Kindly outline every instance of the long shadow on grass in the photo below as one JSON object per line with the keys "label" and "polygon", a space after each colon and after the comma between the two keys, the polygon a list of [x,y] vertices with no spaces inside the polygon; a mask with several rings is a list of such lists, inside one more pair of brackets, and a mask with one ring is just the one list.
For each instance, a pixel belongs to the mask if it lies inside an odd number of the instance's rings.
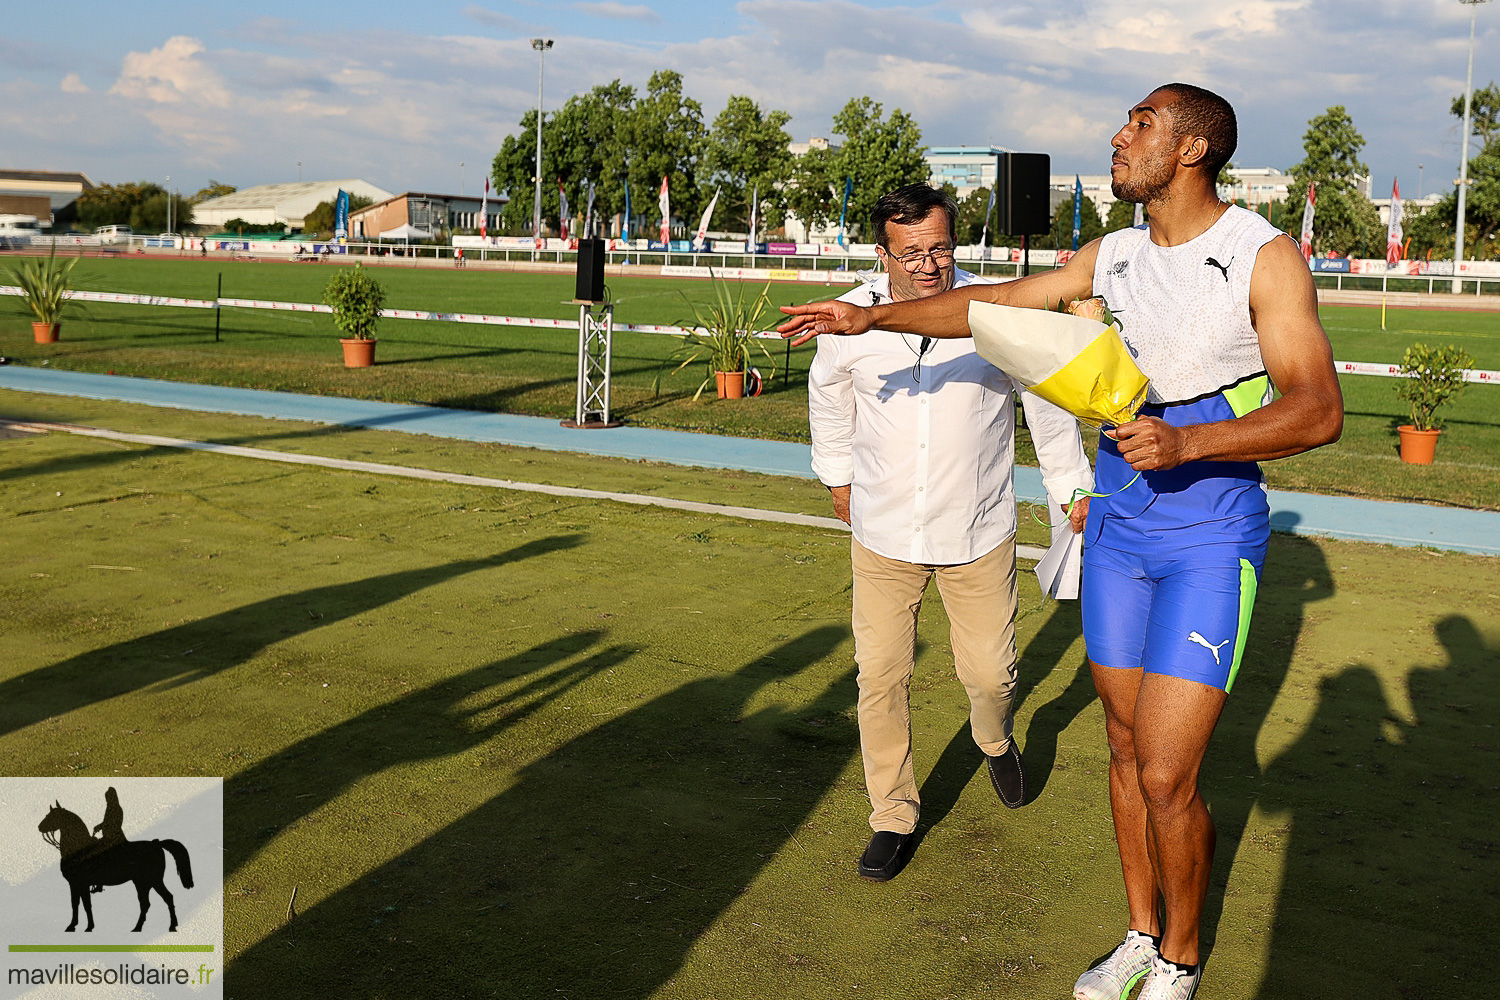
{"label": "long shadow on grass", "polygon": [[[395,766],[464,752],[500,736],[595,674],[621,664],[633,653],[628,647],[613,646],[584,655],[604,637],[602,632],[584,632],[565,636],[450,677],[379,706],[296,743],[226,782],[226,875],[233,874],[280,831],[319,809],[360,780]],[[490,689],[524,678],[526,682],[501,693]]]}
{"label": "long shadow on grass", "polygon": [[1500,866],[1497,862],[1497,718],[1500,714],[1500,654],[1465,616],[1449,616],[1434,625],[1449,662],[1411,666],[1407,681],[1414,718],[1407,720],[1389,706],[1378,674],[1364,665],[1352,666],[1322,682],[1312,724],[1267,769],[1261,808],[1279,822],[1256,845],[1273,858],[1284,853],[1285,867],[1260,997],[1275,1000],[1330,992],[1314,984],[1337,981],[1336,995],[1376,998],[1477,997],[1494,993],[1490,957],[1500,941]]}
{"label": "long shadow on grass", "polygon": [[584,536],[573,534],[539,539],[492,556],[409,570],[277,596],[71,658],[0,682],[0,735],[112,698],[158,684],[185,685],[237,666],[272,644],[383,606],[425,588],[477,570],[489,569],[580,545]]}
{"label": "long shadow on grass", "polygon": [[783,847],[848,764],[858,741],[848,713],[857,696],[851,672],[839,676],[808,702],[746,710],[765,689],[811,666],[816,670],[848,635],[844,628],[819,627],[725,675],[694,679],[569,741],[519,772],[516,781],[485,804],[417,846],[332,895],[233,960],[229,972],[236,995],[291,997],[358,996],[647,998],[671,979],[696,941]]}

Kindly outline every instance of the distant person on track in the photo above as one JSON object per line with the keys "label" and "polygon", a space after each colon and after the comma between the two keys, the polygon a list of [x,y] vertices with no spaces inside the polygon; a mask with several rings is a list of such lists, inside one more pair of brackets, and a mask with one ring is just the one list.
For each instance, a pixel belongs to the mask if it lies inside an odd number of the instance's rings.
{"label": "distant person on track", "polygon": [[[857,863],[860,876],[884,882],[898,875],[909,858],[921,806],[913,766],[908,688],[914,668],[917,617],[927,585],[935,578],[950,620],[955,669],[970,698],[972,737],[986,756],[993,786],[1005,806],[1016,809],[1025,803],[1022,757],[1012,738],[1011,710],[1017,677],[1014,632],[1016,505],[1012,486],[1017,388],[1009,377],[976,354],[971,341],[945,341],[880,330],[860,339],[820,339],[808,380],[813,468],[832,495],[835,514],[852,526],[853,624],[859,688],[858,719],[873,838]],[[878,255],[887,273],[845,295],[842,300],[858,306],[923,300],[982,280],[954,266],[956,204],[927,184],[913,184],[882,196],[871,213]],[[1033,395],[1020,394],[1057,518],[1076,489],[1091,487],[1091,474],[1074,417]],[[1074,531],[1082,528],[1086,502],[1074,511]]]}
{"label": "distant person on track", "polygon": [[1296,454],[1337,440],[1342,430],[1342,398],[1308,269],[1295,242],[1258,216],[1218,199],[1215,179],[1237,145],[1235,112],[1223,98],[1197,87],[1175,83],[1160,87],[1129,111],[1128,122],[1113,138],[1112,187],[1117,198],[1146,204],[1149,226],[1112,233],[1087,245],[1062,268],[1002,285],[972,285],[923,300],[861,308],[841,302],[789,308],[784,335],[856,334],[877,328],[940,338],[970,336],[966,313],[971,299],[1038,308],[1101,295],[1122,322],[1121,336],[1152,383],[1150,397],[1138,418],[1100,435],[1096,490],[1085,536],[1083,614],[1090,667],[1104,706],[1111,758],[1109,789],[1128,902],[1129,931],[1123,944],[1076,982],[1075,998],[1117,1000],[1144,978],[1139,1000],[1190,1000],[1200,979],[1199,927],[1212,866],[1215,830],[1197,783],[1206,748],[1241,664],[1253,601],[1269,538],[1269,510],[1258,462]]}

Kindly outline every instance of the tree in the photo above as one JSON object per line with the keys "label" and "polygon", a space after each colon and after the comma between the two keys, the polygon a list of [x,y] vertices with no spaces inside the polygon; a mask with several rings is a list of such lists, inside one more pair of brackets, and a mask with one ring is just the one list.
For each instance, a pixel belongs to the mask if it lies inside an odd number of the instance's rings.
{"label": "tree", "polygon": [[[1071,194],[1066,200],[1060,203],[1054,215],[1049,233],[1039,238],[1035,246],[1044,249],[1071,250],[1074,215],[1074,198]],[[1100,221],[1098,210],[1091,198],[1085,195],[1081,201],[1079,249],[1106,232],[1104,223]]]}
{"label": "tree", "polygon": [[1104,226],[1105,233],[1131,228],[1134,224],[1135,203],[1122,200],[1115,200],[1111,205]]}
{"label": "tree", "polygon": [[788,149],[792,137],[784,129],[791,116],[784,110],[763,111],[750,97],[732,94],[709,130],[702,160],[705,193],[711,197],[713,188],[723,188],[718,210],[725,223],[718,228],[748,228],[752,201],[759,191],[759,218],[762,229],[779,226],[785,215],[785,186],[792,173],[793,157]]}
{"label": "tree", "polygon": [[783,193],[787,210],[810,228],[815,228],[836,220],[843,188],[843,179],[837,153],[825,147],[813,146],[804,154],[794,158],[790,180]]}
{"label": "tree", "polygon": [[[328,200],[319,203],[303,220],[302,233],[310,235],[317,234],[330,235],[335,232],[336,220],[336,207],[334,201]],[[349,194],[349,210],[351,212],[374,203],[372,199],[355,194]]]}
{"label": "tree", "polygon": [[930,174],[920,130],[914,119],[898,108],[893,110],[889,119],[883,119],[883,106],[867,96],[850,100],[834,118],[834,132],[846,138],[836,157],[835,185],[841,202],[845,178],[851,179],[854,185],[849,197],[847,227],[873,238],[869,220],[876,201],[890,191],[907,184],[928,181]]}
{"label": "tree", "polygon": [[659,218],[656,208],[656,195],[664,177],[668,178],[671,206],[674,216],[694,221],[705,200],[698,188],[699,163],[707,138],[701,104],[682,94],[682,75],[672,70],[659,70],[649,79],[645,96],[638,100],[624,120],[621,138],[626,154],[627,171],[633,194],[633,208],[648,218],[648,229],[653,229]]}
{"label": "tree", "polygon": [[1280,227],[1296,238],[1300,236],[1302,211],[1309,183],[1316,183],[1316,207],[1314,227],[1314,249],[1334,252],[1348,256],[1384,256],[1386,229],[1380,222],[1378,210],[1356,185],[1370,171],[1358,157],[1366,143],[1343,106],[1333,106],[1311,120],[1304,136],[1304,159],[1290,170],[1294,178],[1279,220]]}
{"label": "tree", "polygon": [[[1491,144],[1500,134],[1500,90],[1492,80],[1488,86],[1473,91],[1470,108],[1471,116],[1471,135],[1480,139],[1481,150]],[[1462,120],[1464,112],[1464,95],[1459,95],[1452,100],[1451,111],[1454,116]]]}
{"label": "tree", "polygon": [[[635,102],[636,90],[616,80],[608,84],[595,86],[589,93],[571,97],[558,111],[545,129],[544,165],[554,181],[544,193],[544,210],[555,214],[558,209],[556,183],[561,181],[569,196],[571,214],[582,216],[587,208],[587,190],[591,183],[595,185],[595,216],[602,219],[623,210],[624,175],[621,166],[626,158],[621,136],[624,118],[629,115]],[[529,219],[532,198],[526,200],[526,215]]]}
{"label": "tree", "polygon": [[223,183],[210,179],[209,184],[191,196],[190,200],[196,204],[210,199],[224,196],[233,193],[238,190],[235,186]]}
{"label": "tree", "polygon": [[[103,185],[84,192],[78,199],[78,218],[81,225],[92,228],[108,225],[129,225],[136,233],[163,232],[167,225],[168,192],[156,183],[142,181],[130,184]],[[172,195],[172,220],[180,228],[193,224],[192,201],[178,195]]]}
{"label": "tree", "polygon": [[[986,187],[979,187],[958,203],[957,234],[958,245],[978,245],[985,231],[985,216],[989,207],[990,189]],[[990,233],[992,237],[996,235],[992,227]]]}

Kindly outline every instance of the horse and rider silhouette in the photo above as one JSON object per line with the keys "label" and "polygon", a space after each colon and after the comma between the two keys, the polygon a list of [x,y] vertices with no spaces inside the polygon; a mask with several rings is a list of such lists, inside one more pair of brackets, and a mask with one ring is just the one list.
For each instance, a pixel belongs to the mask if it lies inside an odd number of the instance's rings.
{"label": "horse and rider silhouette", "polygon": [[68,932],[76,931],[80,902],[87,917],[86,933],[95,930],[90,894],[107,886],[133,882],[140,905],[140,916],[132,931],[141,932],[150,906],[149,893],[153,888],[166,904],[170,918],[169,932],[179,929],[174,900],[164,881],[167,852],[174,858],[180,880],[185,888],[194,887],[188,851],[178,840],[130,841],[123,834],[123,811],[116,790],[111,786],[106,792],[105,816],[92,835],[85,821],[56,801],[37,828],[45,840],[61,852],[60,869],[70,888],[73,921],[64,929]]}

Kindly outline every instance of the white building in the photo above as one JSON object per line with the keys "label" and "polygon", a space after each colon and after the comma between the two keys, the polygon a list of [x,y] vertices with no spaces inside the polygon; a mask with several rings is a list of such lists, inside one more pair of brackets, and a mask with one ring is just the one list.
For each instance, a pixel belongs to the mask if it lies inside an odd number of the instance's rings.
{"label": "white building", "polygon": [[262,225],[282,224],[294,229],[300,229],[306,216],[320,203],[333,201],[340,189],[379,202],[393,197],[392,193],[359,179],[258,185],[205,201],[194,206],[194,224],[207,227],[222,227],[231,220],[240,219],[249,224]]}

